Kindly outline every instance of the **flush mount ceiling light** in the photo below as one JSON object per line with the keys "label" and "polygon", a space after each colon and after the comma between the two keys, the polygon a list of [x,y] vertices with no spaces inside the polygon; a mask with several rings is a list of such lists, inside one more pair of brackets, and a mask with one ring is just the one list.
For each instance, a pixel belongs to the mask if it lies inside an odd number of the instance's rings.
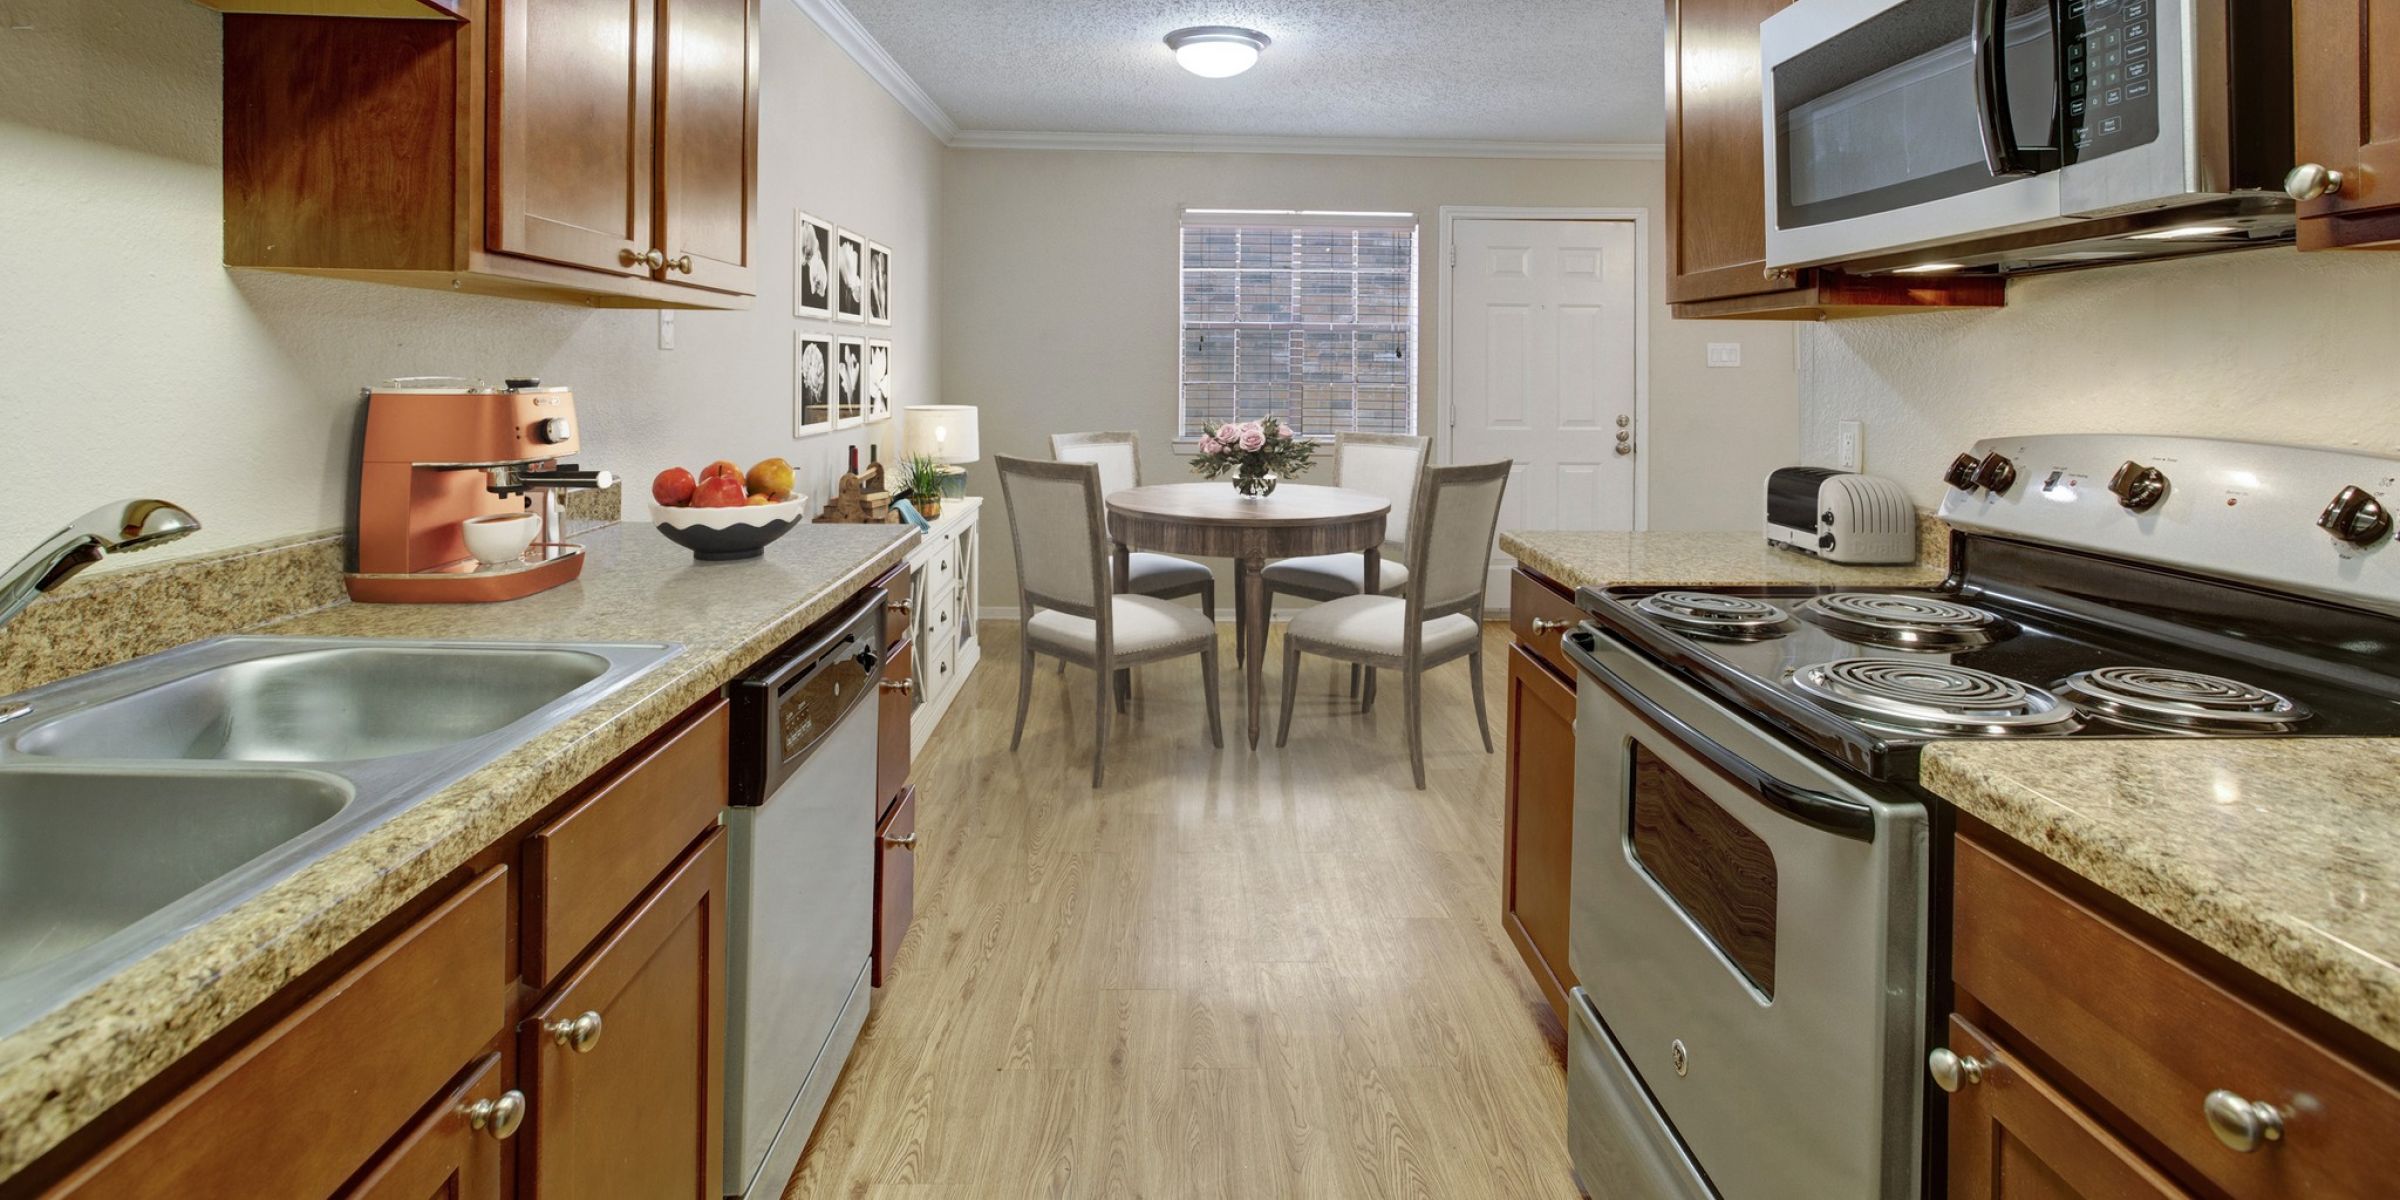
{"label": "flush mount ceiling light", "polygon": [[1264,33],[1235,26],[1199,26],[1180,29],[1166,35],[1164,40],[1184,69],[1203,78],[1225,78],[1241,74],[1254,66],[1271,39]]}

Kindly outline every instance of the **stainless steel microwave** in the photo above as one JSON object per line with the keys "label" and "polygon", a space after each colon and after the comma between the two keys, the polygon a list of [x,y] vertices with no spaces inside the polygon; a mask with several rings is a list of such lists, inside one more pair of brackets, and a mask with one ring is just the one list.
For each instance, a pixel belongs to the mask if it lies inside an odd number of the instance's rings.
{"label": "stainless steel microwave", "polygon": [[[1962,265],[2051,266],[2185,252],[2290,235],[2292,205],[2277,189],[2293,158],[2290,0],[1796,0],[1761,25],[1768,266],[1778,268],[1837,263],[1856,269],[1956,269]],[[1908,256],[1931,249],[1954,262],[1911,265]]]}

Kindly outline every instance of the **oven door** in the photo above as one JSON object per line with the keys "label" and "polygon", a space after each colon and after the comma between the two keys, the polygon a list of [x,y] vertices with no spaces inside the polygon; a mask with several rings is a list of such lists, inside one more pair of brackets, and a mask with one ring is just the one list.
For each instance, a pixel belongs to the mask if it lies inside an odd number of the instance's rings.
{"label": "oven door", "polygon": [[[1679,1144],[1717,1195],[1733,1200],[1919,1195],[1929,856],[1927,812],[1909,798],[1867,790],[1712,700],[1589,623],[1564,642],[1580,668],[1570,958],[1609,1048],[1635,1082],[1571,1079],[1570,1096],[1615,1095],[1621,1102],[1570,1108],[1571,1143],[1584,1159],[1661,1161],[1660,1138]],[[1612,1058],[1576,1059],[1571,1075]],[[1644,1112],[1665,1128],[1642,1128]]]}
{"label": "oven door", "polygon": [[2057,125],[2064,74],[2054,0],[1798,0],[1761,24],[1768,266],[1782,268],[1887,254],[2062,223]]}

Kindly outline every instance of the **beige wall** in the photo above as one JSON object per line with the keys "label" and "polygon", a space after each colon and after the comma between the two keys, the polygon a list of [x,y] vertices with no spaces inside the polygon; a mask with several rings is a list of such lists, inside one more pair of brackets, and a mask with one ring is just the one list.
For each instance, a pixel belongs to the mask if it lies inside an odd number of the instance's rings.
{"label": "beige wall", "polygon": [[[208,528],[170,551],[186,553],[340,525],[357,391],[362,384],[404,374],[529,375],[575,386],[586,429],[584,462],[626,475],[630,501],[646,500],[648,478],[666,464],[785,455],[801,468],[803,486],[819,496],[851,435],[792,439],[792,210],[798,206],[895,248],[895,368],[904,403],[934,401],[939,389],[934,278],[941,147],[786,0],[764,4],[760,298],[753,312],[678,314],[678,349],[660,351],[655,313],[601,311],[225,269],[220,263],[219,16],[185,0],[10,0],[0,34],[0,220],[17,235],[0,294],[0,469],[0,562],[72,517],[114,496],[163,495],[192,507]],[[863,429],[855,440],[896,445],[896,423]]]}
{"label": "beige wall", "polygon": [[2394,386],[2395,340],[2400,338],[2400,258],[2369,253],[2307,255],[2280,249],[2022,279],[2012,283],[2006,308],[1992,312],[1934,314],[1827,323],[1803,332],[1800,344],[1804,441],[1808,461],[1831,464],[1837,420],[1864,421],[1867,469],[1901,479],[1922,506],[1939,504],[1941,468],[1977,438],[2047,432],[2142,431],[2340,446],[2400,455],[2400,389]]}
{"label": "beige wall", "polygon": [[[1190,478],[1170,444],[1176,422],[1177,223],[1182,207],[1414,211],[1422,221],[1420,426],[1431,430],[1439,377],[1440,327],[1433,262],[1444,205],[1662,209],[1663,175],[1657,161],[1554,161],[1164,153],[953,150],[944,171],[943,371],[950,402],[980,404],[984,465],[974,473],[974,490],[991,496],[986,604],[1014,604],[1013,562],[989,460],[994,453],[1046,458],[1050,432],[1130,428],[1142,434],[1149,482]],[[1650,426],[1644,444],[1650,459],[1652,529],[1754,528],[1762,475],[1793,460],[1798,430],[1790,326],[1767,323],[1673,322],[1658,303],[1664,254],[1660,221],[1651,222]],[[1705,343],[1742,343],[1742,368],[1705,369]]]}

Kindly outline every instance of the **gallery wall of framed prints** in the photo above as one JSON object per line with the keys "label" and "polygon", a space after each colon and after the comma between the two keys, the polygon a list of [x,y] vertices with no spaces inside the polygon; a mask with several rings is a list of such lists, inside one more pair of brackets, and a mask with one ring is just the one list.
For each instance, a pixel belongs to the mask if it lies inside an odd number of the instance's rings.
{"label": "gallery wall of framed prints", "polygon": [[888,334],[872,339],[841,334],[838,325],[889,326],[893,325],[893,250],[862,234],[795,210],[794,316],[802,323],[795,329],[793,391],[794,437],[807,437],[889,420],[896,406],[893,345]]}

